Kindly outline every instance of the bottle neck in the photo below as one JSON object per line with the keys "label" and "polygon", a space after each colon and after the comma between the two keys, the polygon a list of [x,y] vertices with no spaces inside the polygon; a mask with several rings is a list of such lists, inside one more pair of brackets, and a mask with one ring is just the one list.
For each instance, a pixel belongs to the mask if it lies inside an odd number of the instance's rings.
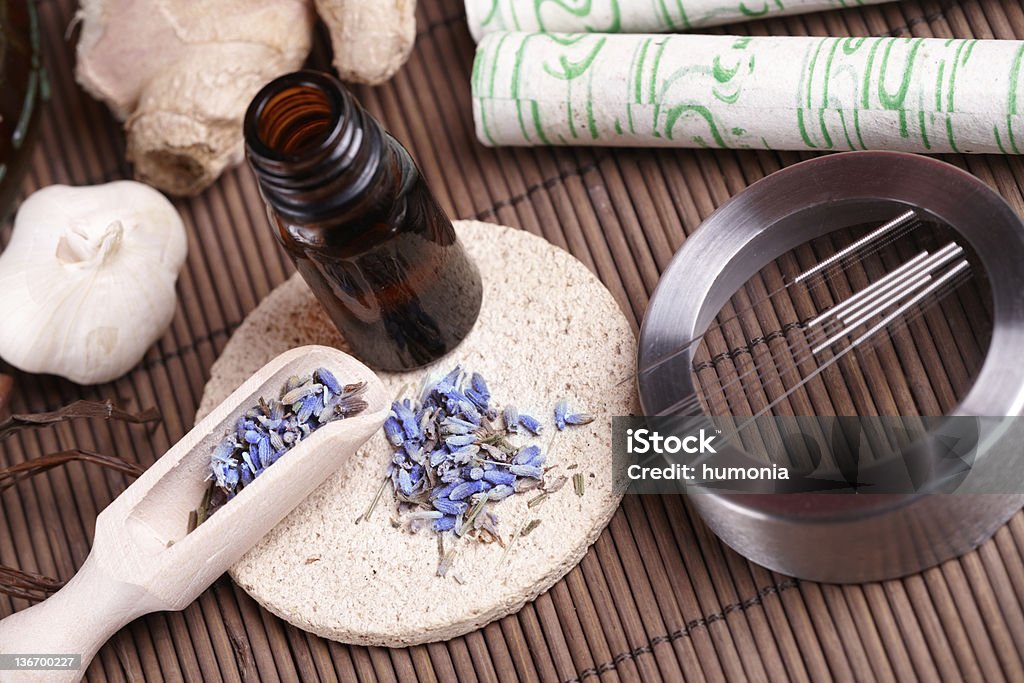
{"label": "bottle neck", "polygon": [[250,104],[243,122],[247,159],[255,174],[265,201],[279,216],[293,223],[308,225],[342,222],[385,200],[395,184],[387,181],[393,161],[390,138],[335,77],[316,71],[299,71],[279,77],[265,86]]}

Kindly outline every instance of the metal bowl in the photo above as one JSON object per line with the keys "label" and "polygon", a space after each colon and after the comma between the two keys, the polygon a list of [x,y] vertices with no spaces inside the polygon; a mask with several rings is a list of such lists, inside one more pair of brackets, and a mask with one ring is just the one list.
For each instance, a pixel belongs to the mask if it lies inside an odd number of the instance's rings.
{"label": "metal bowl", "polygon": [[[696,345],[679,354],[680,347],[703,333],[729,298],[763,267],[799,245],[847,225],[885,221],[910,207],[926,218],[949,225],[973,248],[992,285],[993,327],[989,351],[971,390],[952,414],[971,416],[1020,416],[1024,410],[1024,277],[1024,224],[1002,198],[978,179],[948,164],[926,157],[896,152],[852,152],[821,157],[786,168],[750,186],[716,211],[683,245],[663,275],[646,312],[640,338],[638,368],[659,367],[637,376],[643,413],[655,416],[696,391],[691,372]],[[1024,505],[1024,496],[1015,494],[731,494],[702,490],[690,499],[711,529],[737,552],[770,569],[810,580],[845,583],[883,580],[917,572],[975,548]]]}

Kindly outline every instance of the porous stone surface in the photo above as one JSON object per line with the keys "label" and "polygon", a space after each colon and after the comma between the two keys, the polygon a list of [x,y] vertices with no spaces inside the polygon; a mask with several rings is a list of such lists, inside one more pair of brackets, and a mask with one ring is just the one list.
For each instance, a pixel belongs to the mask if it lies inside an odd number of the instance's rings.
{"label": "porous stone surface", "polygon": [[[453,638],[514,612],[546,590],[580,561],[618,507],[622,493],[612,487],[611,416],[637,413],[634,385],[635,336],[624,314],[598,279],[570,254],[527,232],[478,222],[456,222],[457,233],[481,271],[484,283],[483,309],[475,328],[459,347],[431,367],[406,373],[379,373],[396,398],[418,388],[426,374],[448,371],[457,364],[486,376],[496,405],[514,404],[545,422],[544,432],[534,441],[548,453],[549,477],[569,476],[568,484],[531,510],[526,504],[536,493],[518,494],[493,506],[505,541],[535,518],[542,523],[504,548],[446,535],[445,549],[458,548],[447,578],[435,576],[439,558],[437,537],[431,530],[414,534],[393,524],[399,512],[389,483],[369,520],[358,522],[381,486],[392,451],[381,432],[285,519],[230,571],[236,582],[267,609],[300,628],[340,642],[397,647]],[[263,364],[287,349],[310,343],[344,348],[344,342],[302,280],[297,275],[269,295],[243,322],[214,366],[198,413],[201,418]],[[558,432],[553,425],[553,404],[566,396],[573,407],[597,416],[593,424]],[[585,495],[577,496],[571,477],[578,472],[585,477]]]}

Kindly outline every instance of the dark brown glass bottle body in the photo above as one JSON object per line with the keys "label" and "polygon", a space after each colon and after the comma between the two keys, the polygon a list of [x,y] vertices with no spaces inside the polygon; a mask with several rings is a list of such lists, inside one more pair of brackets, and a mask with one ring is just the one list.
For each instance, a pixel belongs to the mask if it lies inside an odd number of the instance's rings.
{"label": "dark brown glass bottle body", "polygon": [[0,115],[0,220],[5,219],[15,200],[31,155],[31,148],[38,134],[39,113],[48,92],[48,84],[41,63],[37,9],[33,0],[0,0]]}
{"label": "dark brown glass bottle body", "polygon": [[299,72],[276,79],[258,94],[245,117],[246,152],[268,206],[268,216],[280,242],[357,357],[378,370],[404,370],[428,364],[452,350],[469,333],[480,311],[482,287],[478,270],[457,239],[452,224],[437,203],[408,152],[369,116],[334,77],[316,72]]}

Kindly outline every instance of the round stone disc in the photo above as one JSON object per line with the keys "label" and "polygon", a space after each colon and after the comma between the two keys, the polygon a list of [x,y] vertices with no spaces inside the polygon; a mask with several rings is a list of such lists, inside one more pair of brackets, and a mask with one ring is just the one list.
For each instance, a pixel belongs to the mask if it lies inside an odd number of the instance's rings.
{"label": "round stone disc", "polygon": [[[585,266],[561,249],[527,232],[478,222],[456,222],[457,233],[484,277],[484,297],[480,319],[461,345],[431,367],[406,373],[378,373],[397,398],[419,385],[426,374],[449,370],[458,364],[487,378],[495,405],[513,404],[544,422],[544,432],[533,441],[548,453],[548,482],[567,476],[566,485],[531,508],[527,503],[538,494],[526,491],[493,506],[506,547],[445,535],[444,549],[457,551],[445,578],[436,576],[440,558],[437,535],[431,529],[414,534],[398,523],[398,507],[388,482],[369,520],[359,521],[381,488],[392,451],[381,432],[230,570],[236,582],[267,609],[299,628],[342,642],[367,645],[404,646],[456,637],[514,612],[546,590],[580,561],[618,507],[622,492],[612,489],[611,416],[636,414],[634,381],[635,339],[631,326],[609,292]],[[344,342],[303,281],[297,275],[270,294],[243,322],[214,366],[199,411],[200,418],[270,359],[297,345],[320,344],[345,348]],[[596,415],[595,422],[558,432],[553,425],[553,404],[565,396],[575,410]],[[583,475],[583,496],[577,495],[574,474]],[[516,533],[531,525],[529,534]]]}

